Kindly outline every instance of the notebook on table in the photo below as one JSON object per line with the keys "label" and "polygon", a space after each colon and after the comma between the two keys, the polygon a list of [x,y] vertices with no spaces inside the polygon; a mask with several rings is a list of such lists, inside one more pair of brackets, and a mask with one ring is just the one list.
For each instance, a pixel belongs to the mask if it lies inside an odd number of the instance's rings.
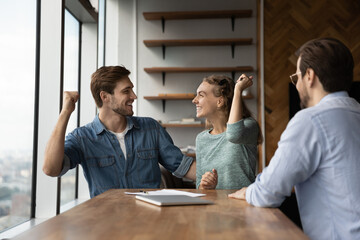
{"label": "notebook on table", "polygon": [[196,205],[213,204],[213,202],[212,201],[200,198],[187,196],[185,195],[137,195],[136,198],[137,199],[153,204],[158,206],[162,206],[183,205]]}

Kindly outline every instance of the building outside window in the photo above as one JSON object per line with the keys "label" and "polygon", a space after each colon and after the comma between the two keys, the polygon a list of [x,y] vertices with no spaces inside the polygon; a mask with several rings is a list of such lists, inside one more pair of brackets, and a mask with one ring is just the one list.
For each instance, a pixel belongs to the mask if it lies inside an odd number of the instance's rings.
{"label": "building outside window", "polygon": [[34,118],[36,51],[36,0],[7,0],[1,2],[0,27],[0,44],[1,48],[0,59],[0,67],[1,71],[0,86],[1,91],[0,98],[0,110],[1,114],[0,135],[0,232],[26,221],[30,219],[31,205],[31,195],[33,148]]}

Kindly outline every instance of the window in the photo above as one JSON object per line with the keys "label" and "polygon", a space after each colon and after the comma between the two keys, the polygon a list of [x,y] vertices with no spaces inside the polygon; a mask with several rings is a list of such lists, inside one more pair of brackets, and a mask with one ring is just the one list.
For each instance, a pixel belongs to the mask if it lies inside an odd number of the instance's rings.
{"label": "window", "polygon": [[105,0],[99,0],[98,24],[98,68],[99,68],[105,65],[105,20],[105,9],[106,5]]}
{"label": "window", "polygon": [[31,205],[31,195],[33,149],[35,87],[36,42],[36,0],[9,0],[7,1],[2,1],[0,19],[1,30],[0,35],[0,44],[1,48],[0,61],[1,70],[0,87],[1,91],[0,98],[0,109],[1,113],[0,136],[0,232],[30,219]]}
{"label": "window", "polygon": [[[64,91],[79,91],[79,67],[80,31],[80,24],[78,20],[67,10],[65,10],[65,14],[64,47]],[[61,179],[61,206],[75,199],[76,183],[76,169],[72,169],[65,174]],[[78,126],[78,122],[79,102],[77,107],[70,117],[69,122],[67,126],[67,130],[66,135],[76,128]]]}

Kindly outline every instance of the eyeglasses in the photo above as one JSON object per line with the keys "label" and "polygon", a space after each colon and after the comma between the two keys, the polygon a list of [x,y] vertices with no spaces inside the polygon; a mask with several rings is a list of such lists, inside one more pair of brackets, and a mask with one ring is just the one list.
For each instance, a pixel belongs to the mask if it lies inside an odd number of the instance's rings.
{"label": "eyeglasses", "polygon": [[301,74],[301,72],[297,72],[289,76],[290,78],[292,83],[296,86],[298,79],[298,74]]}

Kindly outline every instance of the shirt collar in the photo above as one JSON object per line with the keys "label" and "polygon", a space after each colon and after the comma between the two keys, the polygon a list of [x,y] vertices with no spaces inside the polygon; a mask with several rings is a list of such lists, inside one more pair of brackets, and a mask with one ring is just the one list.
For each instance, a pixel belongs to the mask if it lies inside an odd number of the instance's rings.
{"label": "shirt collar", "polygon": [[140,129],[140,127],[138,121],[136,120],[137,119],[131,116],[127,116],[126,119],[127,117],[127,121],[128,129],[130,130],[134,127],[138,129]]}
{"label": "shirt collar", "polygon": [[[98,115],[97,114],[93,122],[94,129],[97,135],[101,134],[104,131],[108,131],[104,125],[100,120]],[[126,117],[127,121],[127,126],[129,131],[130,130],[134,127],[139,129],[140,127],[136,119],[130,116],[128,116]]]}
{"label": "shirt collar", "polygon": [[327,94],[326,96],[321,99],[319,103],[322,103],[334,98],[343,97],[349,97],[348,93],[345,91],[337,91],[339,92],[335,92]]}

